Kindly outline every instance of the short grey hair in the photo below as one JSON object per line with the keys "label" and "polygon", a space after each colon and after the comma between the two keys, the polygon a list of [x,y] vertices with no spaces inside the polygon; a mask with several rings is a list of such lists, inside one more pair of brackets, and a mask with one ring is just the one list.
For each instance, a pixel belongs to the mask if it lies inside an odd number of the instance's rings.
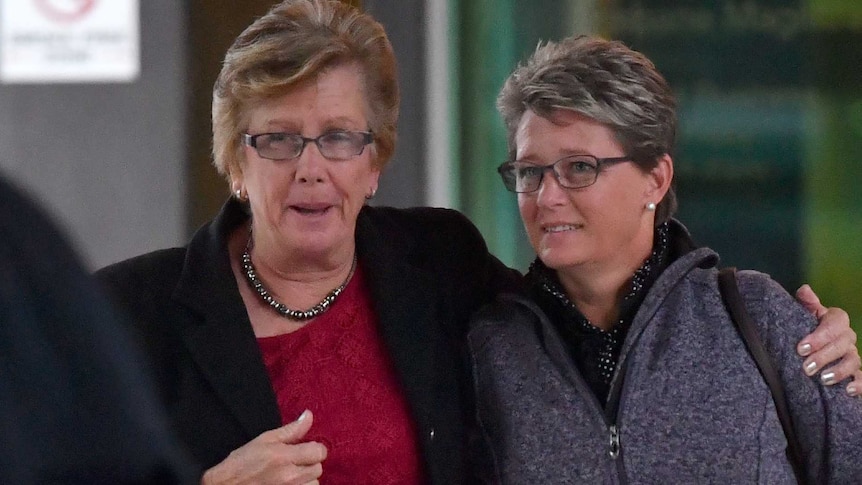
{"label": "short grey hair", "polygon": [[[497,99],[497,107],[505,123],[510,159],[514,158],[516,152],[515,135],[522,116],[529,110],[544,118],[550,119],[556,110],[570,110],[597,121],[609,127],[627,155],[645,171],[655,167],[660,157],[666,154],[672,155],[676,131],[676,102],[669,85],[650,60],[640,53],[629,48],[622,43],[589,36],[573,36],[557,42],[540,43],[536,50],[528,60],[518,66],[507,79]],[[675,213],[677,206],[676,196],[672,186],[656,209],[655,225],[665,222]]]}

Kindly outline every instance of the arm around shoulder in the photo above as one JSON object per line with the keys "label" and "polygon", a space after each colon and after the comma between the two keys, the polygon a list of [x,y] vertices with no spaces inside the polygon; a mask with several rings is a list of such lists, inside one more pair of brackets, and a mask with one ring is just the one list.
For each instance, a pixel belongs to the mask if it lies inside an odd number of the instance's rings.
{"label": "arm around shoulder", "polygon": [[862,440],[859,436],[859,431],[862,427],[862,399],[848,395],[841,386],[826,386],[819,378],[806,376],[801,367],[802,358],[797,355],[794,345],[816,326],[816,319],[777,283],[760,273],[744,271],[739,273],[740,290],[746,296],[746,305],[760,328],[764,343],[775,362],[784,386],[796,434],[800,440],[809,479],[814,483],[855,483],[862,473]]}

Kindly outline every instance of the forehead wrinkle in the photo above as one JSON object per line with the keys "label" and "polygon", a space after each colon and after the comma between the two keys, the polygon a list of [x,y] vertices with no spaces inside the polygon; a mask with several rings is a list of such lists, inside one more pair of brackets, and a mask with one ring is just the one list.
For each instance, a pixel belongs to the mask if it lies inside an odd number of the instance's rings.
{"label": "forehead wrinkle", "polygon": [[[548,146],[548,143],[528,143],[530,144],[517,143],[518,138],[516,135],[516,153],[526,148],[516,160],[536,164],[550,164],[555,162],[560,159],[576,155],[594,155],[591,151],[581,146],[580,141],[575,137],[567,137],[556,135],[551,143],[556,147],[551,156],[554,160],[546,160],[547,157],[540,156],[537,152],[543,151],[544,148]],[[517,132],[522,136],[527,136],[522,129]],[[571,124],[561,124],[553,123],[557,126],[564,127]],[[548,129],[546,126],[542,131]],[[534,138],[534,136],[530,136],[527,138]]]}
{"label": "forehead wrinkle", "polygon": [[535,156],[528,154],[525,156],[519,158],[515,161],[520,162],[529,163],[535,165],[550,165],[562,159],[574,156],[583,155],[595,156],[587,150],[579,148],[560,147],[557,151],[553,160],[545,161],[537,161]]}
{"label": "forehead wrinkle", "polygon": [[[262,126],[267,130],[286,131],[300,133],[305,121],[300,117],[296,119],[288,117],[283,117],[276,114],[272,117],[265,120]],[[367,129],[362,124],[365,120],[358,120],[350,116],[338,115],[324,118],[320,121],[321,129],[326,130],[334,128],[362,130]]]}

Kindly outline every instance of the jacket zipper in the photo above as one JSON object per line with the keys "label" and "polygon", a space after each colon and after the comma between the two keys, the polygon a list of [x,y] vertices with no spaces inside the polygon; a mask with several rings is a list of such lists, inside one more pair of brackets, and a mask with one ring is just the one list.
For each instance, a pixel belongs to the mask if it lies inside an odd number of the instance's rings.
{"label": "jacket zipper", "polygon": [[[628,481],[621,457],[622,450],[619,433],[616,421],[625,367],[621,367],[617,371],[622,375],[617,377],[609,395],[607,407],[603,407],[597,396],[593,393],[576,367],[565,352],[563,345],[558,339],[554,331],[548,331],[554,326],[544,317],[539,319],[542,333],[547,336],[551,335],[555,344],[553,350],[548,348],[549,357],[559,368],[568,369],[564,373],[580,391],[587,400],[591,401],[594,408],[598,412],[599,422],[599,432],[609,432],[609,465],[616,468],[616,483],[620,485],[627,485]],[[533,312],[537,313],[532,304],[521,303]]]}
{"label": "jacket zipper", "polygon": [[608,446],[608,455],[610,459],[610,466],[616,469],[616,484],[621,485],[628,485],[626,473],[620,456],[622,451],[618,427],[616,423],[618,404],[622,379],[618,379],[609,396],[607,407],[603,407],[600,401],[590,389],[586,382],[574,365],[570,363],[572,372],[573,383],[582,390],[587,399],[592,402],[594,408],[598,413],[600,423],[598,428],[602,432],[607,432],[609,437]]}
{"label": "jacket zipper", "polygon": [[609,454],[612,459],[616,460],[619,456],[621,450],[620,443],[619,432],[617,426],[613,424],[609,426],[610,441],[609,439]]}
{"label": "jacket zipper", "polygon": [[608,434],[608,455],[610,459],[610,466],[616,469],[616,483],[620,485],[628,485],[627,475],[621,457],[622,447],[619,430],[617,423],[617,416],[623,380],[621,376],[615,381],[605,408],[592,392],[579,372],[575,369],[573,375],[575,385],[581,388],[592,402],[599,415],[600,429]]}
{"label": "jacket zipper", "polygon": [[615,419],[607,421],[610,423],[607,428],[608,436],[608,455],[616,470],[617,482],[621,485],[626,485],[628,482],[627,475],[622,458],[622,444],[618,426]]}
{"label": "jacket zipper", "polygon": [[623,452],[618,419],[622,398],[628,364],[627,356],[621,354],[605,408],[604,416],[608,425],[609,446],[608,451],[609,456],[616,466],[619,483],[624,485],[628,483],[627,476],[622,457]]}

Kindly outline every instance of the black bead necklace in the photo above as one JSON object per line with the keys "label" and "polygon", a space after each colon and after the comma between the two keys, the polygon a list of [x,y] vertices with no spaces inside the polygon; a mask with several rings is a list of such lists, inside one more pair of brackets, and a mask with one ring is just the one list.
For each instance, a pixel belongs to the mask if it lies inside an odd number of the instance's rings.
{"label": "black bead necklace", "polygon": [[251,237],[241,257],[242,267],[247,280],[251,286],[265,303],[275,310],[280,316],[292,320],[303,321],[311,319],[320,315],[328,310],[342,292],[349,282],[354,274],[357,263],[357,257],[354,255],[350,271],[345,280],[337,287],[331,291],[318,303],[309,309],[304,311],[300,310],[294,310],[279,302],[268,292],[257,276],[254,266],[251,260],[250,251]]}

